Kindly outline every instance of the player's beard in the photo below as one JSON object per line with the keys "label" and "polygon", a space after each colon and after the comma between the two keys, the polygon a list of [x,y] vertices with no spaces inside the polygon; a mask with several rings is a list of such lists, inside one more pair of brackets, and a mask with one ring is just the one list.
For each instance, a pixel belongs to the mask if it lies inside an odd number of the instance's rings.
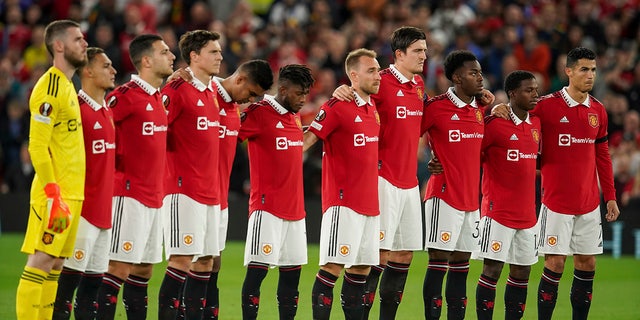
{"label": "player's beard", "polygon": [[69,62],[73,67],[77,69],[84,66],[87,62],[87,58],[86,53],[83,54],[81,59],[80,59],[76,57],[69,51],[65,49],[64,54],[64,56],[65,60]]}

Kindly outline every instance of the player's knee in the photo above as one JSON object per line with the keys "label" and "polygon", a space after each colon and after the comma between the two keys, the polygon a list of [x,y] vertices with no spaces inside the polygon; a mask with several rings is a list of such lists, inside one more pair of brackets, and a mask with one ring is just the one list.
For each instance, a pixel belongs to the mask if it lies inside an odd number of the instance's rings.
{"label": "player's knee", "polygon": [[594,271],[596,267],[596,257],[592,255],[574,255],[574,265],[575,269],[585,271]]}
{"label": "player's knee", "polygon": [[413,256],[413,252],[411,251],[391,251],[389,255],[388,261],[398,262],[399,263],[410,264],[412,260]]}
{"label": "player's knee", "polygon": [[565,264],[566,258],[566,256],[548,255],[546,256],[545,257],[545,261],[544,266],[548,269],[554,272],[561,273],[563,272]]}
{"label": "player's knee", "polygon": [[521,279],[528,279],[530,274],[531,268],[530,266],[520,266],[512,265],[510,269],[510,275],[512,278]]}

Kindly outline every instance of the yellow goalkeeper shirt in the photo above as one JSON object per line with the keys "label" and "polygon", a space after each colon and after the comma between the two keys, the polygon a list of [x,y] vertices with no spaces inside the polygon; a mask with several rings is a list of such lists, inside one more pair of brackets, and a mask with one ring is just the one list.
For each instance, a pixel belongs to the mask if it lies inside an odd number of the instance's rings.
{"label": "yellow goalkeeper shirt", "polygon": [[83,134],[78,98],[72,82],[65,75],[62,71],[55,67],[51,67],[37,82],[32,92],[29,102],[30,114],[29,152],[36,173],[31,190],[31,204],[45,199],[44,187],[47,183],[54,182],[59,184],[62,198],[72,200],[84,200],[85,156]]}

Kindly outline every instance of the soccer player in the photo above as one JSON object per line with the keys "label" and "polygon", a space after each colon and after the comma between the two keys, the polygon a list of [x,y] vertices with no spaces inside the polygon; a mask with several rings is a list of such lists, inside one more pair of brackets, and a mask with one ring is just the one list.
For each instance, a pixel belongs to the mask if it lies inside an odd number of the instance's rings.
{"label": "soccer player", "polygon": [[32,184],[28,225],[21,251],[29,255],[17,288],[16,299],[16,307],[17,319],[51,319],[59,278],[65,258],[72,256],[84,195],[85,169],[84,142],[81,127],[82,123],[77,95],[71,79],[75,70],[86,63],[86,54],[87,44],[78,24],[68,20],[59,20],[50,23],[45,30],[45,46],[53,58],[53,65],[39,79],[33,89],[29,102],[31,116],[28,148],[36,174]]}
{"label": "soccer player", "polygon": [[260,286],[270,266],[279,266],[279,278],[277,296],[280,319],[295,319],[298,302],[298,287],[302,265],[307,263],[306,233],[302,168],[303,160],[303,134],[301,121],[298,112],[303,106],[314,80],[307,66],[293,64],[282,67],[279,72],[277,93],[249,106],[241,115],[242,122],[238,138],[242,141],[248,139],[248,147],[251,181],[249,208],[250,215],[248,224],[244,258],[244,264],[247,270],[242,289],[242,307],[243,319],[257,319],[260,296]]}
{"label": "soccer player", "polygon": [[[220,189],[218,168],[219,140],[219,107],[216,100],[216,90],[211,83],[211,77],[219,72],[222,59],[221,48],[219,42],[220,35],[206,30],[189,31],[180,37],[179,46],[182,58],[190,66],[185,69],[193,78],[188,82],[181,78],[177,78],[167,83],[162,90],[163,99],[168,112],[167,152],[168,170],[165,181],[166,196],[164,197],[162,214],[165,251],[168,258],[166,273],[159,292],[159,319],[175,319],[182,296],[187,319],[202,318],[203,305],[214,255],[219,255],[218,242],[218,233],[220,214],[219,198]],[[192,265],[193,256],[199,257]]]}
{"label": "soccer player", "polygon": [[175,57],[160,36],[148,34],[136,36],[129,45],[130,57],[139,74],[132,76],[131,81],[117,88],[107,96],[106,102],[113,112],[116,131],[116,162],[113,205],[113,223],[108,272],[104,276],[98,296],[98,319],[114,319],[118,294],[124,282],[123,299],[128,319],[142,319],[146,318],[147,302],[147,286],[152,273],[153,264],[162,261],[162,229],[160,211],[165,193],[163,185],[166,163],[167,115],[159,89],[164,78],[172,74]]}
{"label": "soccer player", "polygon": [[[84,139],[86,160],[85,195],[73,255],[65,261],[62,273],[59,279],[53,319],[69,319],[73,308],[75,319],[94,319],[97,310],[96,305],[97,293],[101,283],[103,274],[107,271],[109,246],[111,237],[113,184],[115,165],[115,130],[112,111],[106,106],[105,99],[106,91],[114,88],[116,71],[102,48],[91,47],[87,49],[87,64],[78,70],[82,88],[78,94]],[[77,288],[76,304],[72,304],[75,289]]]}
{"label": "soccer player", "polygon": [[423,293],[426,319],[438,319],[441,313],[442,301],[442,284],[444,276],[448,272],[446,295],[449,319],[464,319],[466,303],[466,280],[469,268],[469,259],[472,252],[477,249],[478,236],[479,210],[480,151],[484,130],[483,112],[476,98],[483,90],[483,79],[481,67],[477,59],[470,51],[452,51],[444,60],[445,75],[453,84],[446,93],[432,98],[426,104],[422,121],[422,132],[429,132],[430,144],[435,156],[442,164],[443,173],[430,176],[425,195],[425,228],[426,248],[429,253],[429,260],[424,282]]}
{"label": "soccer player", "polygon": [[346,268],[341,296],[342,306],[346,319],[361,319],[364,314],[365,283],[371,267],[379,264],[379,209],[377,184],[378,180],[378,144],[380,128],[380,119],[371,95],[378,93],[381,78],[379,73],[380,67],[374,51],[359,48],[349,53],[345,62],[345,68],[356,98],[348,103],[332,98],[322,106],[304,137],[305,151],[319,139],[323,140],[322,204],[323,212],[320,241],[320,269],[316,276],[312,292],[313,319],[329,319],[333,300],[333,288],[342,270]]}
{"label": "soccer player", "polygon": [[540,120],[527,112],[535,108],[538,98],[538,86],[535,76],[528,71],[514,71],[506,77],[504,89],[509,98],[511,109],[509,120],[491,116],[485,118],[485,132],[482,142],[482,161],[483,169],[480,232],[480,248],[475,257],[484,259],[484,265],[476,290],[476,313],[479,319],[492,319],[497,285],[504,263],[509,263],[510,269],[504,297],[505,305],[505,319],[521,319],[524,313],[527,293],[528,280],[532,264],[537,262],[535,194],[536,162],[540,139]]}
{"label": "soccer player", "polygon": [[587,319],[591,301],[596,264],[596,255],[603,253],[599,184],[602,189],[607,210],[605,217],[608,222],[616,221],[620,213],[616,202],[611,159],[608,151],[607,136],[607,114],[602,104],[589,94],[594,85],[596,73],[596,54],[589,49],[578,46],[567,54],[565,72],[569,79],[569,85],[557,92],[542,98],[533,113],[540,118],[542,131],[541,166],[543,197],[538,222],[540,226],[539,252],[545,255],[544,268],[538,290],[538,309],[539,319],[551,319],[557,297],[558,285],[564,269],[567,255],[573,255],[574,276],[570,295],[574,319]]}
{"label": "soccer player", "polygon": [[[221,253],[225,246],[228,223],[228,199],[229,181],[234,160],[239,131],[241,125],[239,104],[249,102],[253,103],[256,98],[263,95],[273,84],[273,73],[267,61],[263,60],[253,60],[242,63],[232,75],[224,79],[215,77],[213,78],[217,91],[216,99],[220,108],[219,114],[220,118],[219,135],[220,141],[219,160],[220,190],[220,205],[221,209],[220,220],[220,227],[218,231],[219,241],[218,246]],[[214,257],[212,269],[207,289],[206,304],[204,312],[204,319],[217,319],[219,311],[219,292],[217,284],[218,276],[221,265],[221,254]]]}

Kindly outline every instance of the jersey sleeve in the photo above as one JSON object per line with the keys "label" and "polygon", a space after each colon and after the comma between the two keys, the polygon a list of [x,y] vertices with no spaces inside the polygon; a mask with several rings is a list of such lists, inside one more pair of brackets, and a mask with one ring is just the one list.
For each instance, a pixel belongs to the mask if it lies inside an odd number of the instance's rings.
{"label": "jersey sleeve", "polygon": [[126,101],[127,99],[126,95],[121,93],[118,89],[116,89],[108,95],[106,99],[108,107],[112,110],[114,122],[120,122],[129,116],[132,109],[128,102]]}
{"label": "jersey sleeve", "polygon": [[180,114],[182,112],[182,108],[183,104],[181,99],[182,95],[178,94],[178,91],[168,86],[164,86],[166,87],[162,89],[163,101],[168,112],[167,115],[168,120],[168,124],[171,125]]}
{"label": "jersey sleeve", "polygon": [[605,201],[616,200],[612,163],[608,147],[607,131],[608,121],[606,113],[604,111],[600,113],[601,121],[595,145],[596,160],[596,164],[598,176]]}
{"label": "jersey sleeve", "polygon": [[325,140],[338,126],[340,118],[339,111],[340,105],[338,105],[338,99],[333,98],[323,105],[321,107],[318,113],[309,127],[309,131],[315,134],[319,139]]}
{"label": "jersey sleeve", "polygon": [[243,141],[249,139],[257,135],[260,131],[260,127],[258,121],[258,106],[252,105],[254,106],[249,106],[246,110],[242,112],[240,116],[241,122],[240,131],[239,129],[238,140]]}
{"label": "jersey sleeve", "polygon": [[57,117],[61,107],[60,100],[47,94],[44,86],[44,82],[38,82],[38,84],[34,89],[30,98],[29,105],[31,116],[30,121],[29,144],[28,148],[34,169],[38,175],[40,181],[44,184],[56,182],[51,156],[49,150],[49,146],[54,127],[57,125]]}
{"label": "jersey sleeve", "polygon": [[429,108],[433,101],[432,99],[428,99],[430,100],[425,100],[423,104],[423,114],[421,122],[421,126],[420,135],[424,135],[427,130],[433,125],[433,115],[431,112],[431,108]]}
{"label": "jersey sleeve", "polygon": [[487,149],[492,145],[494,136],[493,134],[496,129],[495,117],[490,116],[485,118],[485,128],[484,135],[482,140],[481,149],[481,158],[483,162],[484,160],[484,154]]}

